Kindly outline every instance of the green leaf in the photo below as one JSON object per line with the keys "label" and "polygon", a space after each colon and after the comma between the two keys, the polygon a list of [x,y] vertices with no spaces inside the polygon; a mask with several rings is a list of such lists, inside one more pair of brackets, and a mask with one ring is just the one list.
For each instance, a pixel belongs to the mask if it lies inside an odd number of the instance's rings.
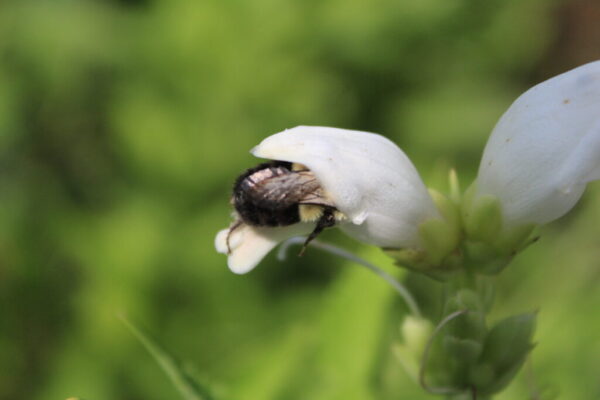
{"label": "green leaf", "polygon": [[481,392],[485,394],[497,393],[510,383],[521,367],[533,346],[531,342],[535,327],[536,313],[528,313],[509,317],[496,324],[490,331],[486,339],[483,353],[481,359],[481,364],[486,364],[491,366],[495,373],[495,379],[488,385],[481,387]]}
{"label": "green leaf", "polygon": [[520,359],[530,351],[532,345],[531,340],[535,327],[536,313],[527,313],[509,317],[501,321],[494,326],[486,339],[484,353],[481,359],[494,365],[496,370],[502,370],[511,367],[514,362]]}
{"label": "green leaf", "polygon": [[125,316],[119,316],[123,322],[144,346],[167,375],[184,400],[209,400],[214,399],[209,394],[208,390],[204,388],[199,384],[185,371],[180,362],[163,347],[151,338],[149,334],[131,322]]}

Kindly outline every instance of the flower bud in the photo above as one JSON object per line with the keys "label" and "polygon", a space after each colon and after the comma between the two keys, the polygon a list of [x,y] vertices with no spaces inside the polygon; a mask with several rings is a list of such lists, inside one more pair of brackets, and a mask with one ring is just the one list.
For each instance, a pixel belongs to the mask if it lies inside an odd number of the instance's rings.
{"label": "flower bud", "polygon": [[420,317],[409,316],[406,316],[401,326],[402,342],[394,346],[394,354],[408,375],[416,381],[418,381],[418,375],[420,366],[425,348],[434,328],[429,321]]}
{"label": "flower bud", "polygon": [[[257,157],[292,163],[306,167],[318,182],[320,193],[340,214],[336,224],[347,234],[363,242],[387,248],[421,248],[421,240],[419,236],[419,225],[428,219],[439,218],[439,214],[426,188],[414,166],[400,148],[386,138],[376,134],[335,128],[299,126],[268,137],[250,152]],[[302,222],[293,225],[274,228],[245,223],[240,227],[220,231],[215,242],[218,251],[229,255],[228,265],[233,272],[242,273],[249,271],[278,243],[293,236],[310,233],[316,223]]]}
{"label": "flower bud", "polygon": [[433,326],[428,320],[418,317],[407,315],[402,323],[401,330],[405,345],[409,348],[416,354],[420,356],[423,352],[433,330]]}
{"label": "flower bud", "polygon": [[[476,182],[476,197],[489,196],[488,203],[493,202],[490,198],[496,198],[500,203],[504,227],[508,228],[528,224],[544,224],[560,217],[569,211],[581,197],[587,183],[600,178],[600,60],[577,68],[548,80],[528,90],[515,101],[497,123],[485,148]],[[479,233],[486,235],[490,234],[490,228]],[[490,227],[497,230],[497,224]]]}
{"label": "flower bud", "polygon": [[448,369],[453,371],[454,379],[458,382],[463,382],[464,371],[478,359],[483,349],[483,343],[487,330],[485,319],[485,314],[483,305],[477,293],[468,289],[462,289],[447,299],[444,308],[444,315],[450,315],[456,312],[463,312],[448,323],[443,335],[443,342],[444,348],[452,360]]}

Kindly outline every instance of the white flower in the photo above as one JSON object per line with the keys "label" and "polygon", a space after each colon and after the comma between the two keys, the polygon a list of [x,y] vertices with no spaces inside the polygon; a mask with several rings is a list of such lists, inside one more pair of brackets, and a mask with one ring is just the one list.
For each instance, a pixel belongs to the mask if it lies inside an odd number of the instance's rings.
{"label": "white flower", "polygon": [[[276,134],[265,139],[250,152],[257,157],[302,164],[312,172],[337,209],[348,218],[338,226],[345,232],[356,239],[378,246],[389,248],[417,248],[421,245],[418,236],[418,225],[428,219],[438,217],[438,213],[430,196],[416,169],[407,157],[393,142],[377,134],[335,128],[299,126]],[[244,225],[233,230],[230,235],[228,265],[233,272],[244,273],[254,268],[267,253],[280,242],[294,236],[310,233],[314,229],[315,223],[299,223],[291,226],[274,228]],[[228,254],[227,239],[229,228],[217,234],[215,245],[219,252]]]}
{"label": "white flower", "polygon": [[497,123],[485,148],[477,179],[477,194],[497,196],[501,205],[505,226],[515,226],[528,223],[543,224],[558,218],[568,212],[580,198],[588,182],[600,179],[600,60],[577,68],[539,84],[527,91],[516,100]]}

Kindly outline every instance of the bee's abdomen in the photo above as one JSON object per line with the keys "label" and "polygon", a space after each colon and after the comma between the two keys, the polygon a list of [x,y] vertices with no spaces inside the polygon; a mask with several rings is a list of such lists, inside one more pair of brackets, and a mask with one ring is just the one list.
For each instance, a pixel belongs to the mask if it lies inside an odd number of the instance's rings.
{"label": "bee's abdomen", "polygon": [[243,221],[251,225],[260,226],[286,226],[296,223],[300,221],[298,204],[282,209],[275,209],[262,207],[249,203],[245,203],[240,206],[236,206],[236,210]]}

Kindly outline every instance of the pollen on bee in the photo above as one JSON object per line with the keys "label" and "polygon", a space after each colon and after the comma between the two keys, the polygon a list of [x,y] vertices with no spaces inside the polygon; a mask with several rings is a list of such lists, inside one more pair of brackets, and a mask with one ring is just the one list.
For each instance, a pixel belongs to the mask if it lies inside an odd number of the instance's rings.
{"label": "pollen on bee", "polygon": [[323,207],[317,205],[305,204],[300,204],[299,207],[300,220],[304,222],[313,222],[319,220],[323,214]]}

